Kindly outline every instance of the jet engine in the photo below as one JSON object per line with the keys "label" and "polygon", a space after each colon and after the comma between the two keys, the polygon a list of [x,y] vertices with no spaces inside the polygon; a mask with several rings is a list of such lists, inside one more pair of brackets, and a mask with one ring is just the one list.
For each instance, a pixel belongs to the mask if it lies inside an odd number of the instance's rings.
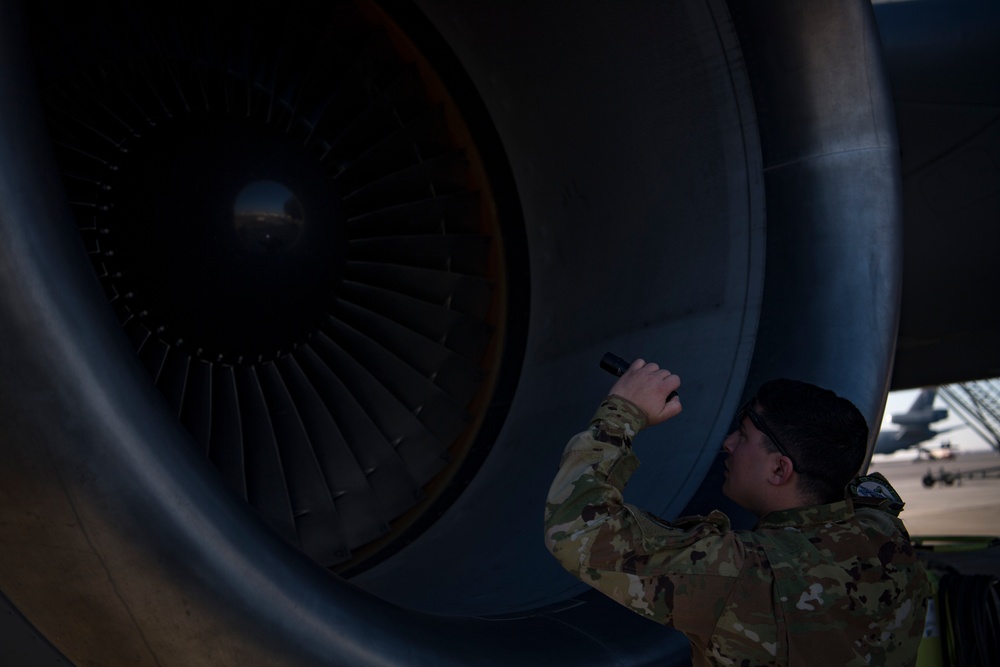
{"label": "jet engine", "polygon": [[629,500],[665,517],[718,506],[718,449],[739,403],[770,377],[794,377],[833,388],[878,420],[888,385],[898,320],[901,236],[898,145],[872,9],[868,2],[703,0],[646,3],[356,0],[177,3],[6,1],[0,26],[0,230],[0,413],[4,425],[0,466],[0,589],[40,642],[74,665],[639,664],[687,659],[685,638],[595,596],[560,569],[542,546],[541,519],[545,494],[566,440],[583,428],[611,381],[597,366],[604,352],[655,360],[683,377],[684,414],[636,443],[643,466],[628,489]]}

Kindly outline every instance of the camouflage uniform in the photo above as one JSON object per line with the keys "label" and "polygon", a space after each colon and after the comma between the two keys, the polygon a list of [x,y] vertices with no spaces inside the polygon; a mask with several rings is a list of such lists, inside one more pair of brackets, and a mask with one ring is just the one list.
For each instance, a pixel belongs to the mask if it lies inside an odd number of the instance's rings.
{"label": "camouflage uniform", "polygon": [[569,572],[636,613],[684,632],[691,640],[694,665],[913,665],[923,628],[930,586],[902,524],[883,499],[847,498],[843,502],[774,512],[763,517],[752,531],[731,531],[729,519],[720,512],[666,522],[623,502],[621,491],[638,465],[630,440],[645,425],[646,417],[634,404],[612,395],[603,401],[588,429],[570,440],[548,497],[545,521],[546,545]]}

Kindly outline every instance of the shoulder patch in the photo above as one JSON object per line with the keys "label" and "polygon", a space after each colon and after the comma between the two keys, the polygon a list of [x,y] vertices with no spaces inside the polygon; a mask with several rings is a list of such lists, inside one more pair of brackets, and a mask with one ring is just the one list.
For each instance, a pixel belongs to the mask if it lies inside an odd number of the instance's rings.
{"label": "shoulder patch", "polygon": [[903,509],[904,503],[899,495],[893,488],[885,477],[879,473],[872,474],[858,477],[851,481],[847,488],[849,495],[861,504],[870,505],[884,505],[886,509],[898,516],[899,512]]}

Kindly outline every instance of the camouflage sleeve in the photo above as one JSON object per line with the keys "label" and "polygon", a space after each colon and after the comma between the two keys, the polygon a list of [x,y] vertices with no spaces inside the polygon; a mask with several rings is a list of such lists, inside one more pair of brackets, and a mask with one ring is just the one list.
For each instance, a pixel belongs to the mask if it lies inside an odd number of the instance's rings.
{"label": "camouflage sleeve", "polygon": [[715,511],[707,517],[693,517],[668,523],[623,502],[622,490],[639,463],[631,448],[631,439],[645,424],[646,417],[634,404],[614,395],[603,400],[590,424],[590,428],[571,439],[564,452],[561,465],[549,491],[545,515],[545,536],[547,548],[570,573],[637,613],[689,633],[708,636],[736,578],[743,560],[742,545],[730,530],[728,518]]}

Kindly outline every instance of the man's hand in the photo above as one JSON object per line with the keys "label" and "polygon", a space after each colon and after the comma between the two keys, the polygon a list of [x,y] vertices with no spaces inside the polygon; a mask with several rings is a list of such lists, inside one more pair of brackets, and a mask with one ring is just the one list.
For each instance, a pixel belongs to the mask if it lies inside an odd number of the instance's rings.
{"label": "man's hand", "polygon": [[680,378],[654,363],[647,363],[641,359],[636,359],[611,388],[610,393],[629,400],[645,412],[648,418],[647,425],[651,427],[679,414],[682,408],[678,395],[667,400],[671,393],[677,391],[681,384]]}

